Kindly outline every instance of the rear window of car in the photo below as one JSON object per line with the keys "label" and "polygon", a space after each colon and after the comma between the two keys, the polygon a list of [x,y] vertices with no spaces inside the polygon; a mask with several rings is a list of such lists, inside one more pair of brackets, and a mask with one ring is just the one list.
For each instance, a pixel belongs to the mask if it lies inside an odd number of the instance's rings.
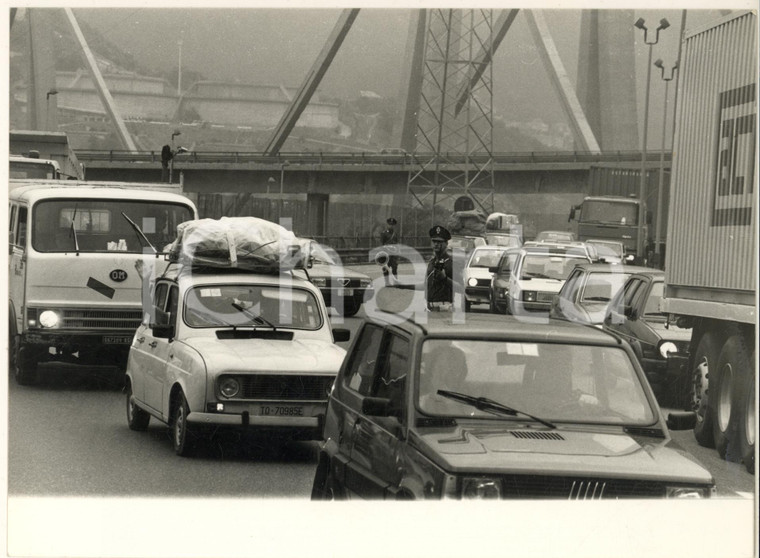
{"label": "rear window of car", "polygon": [[188,326],[199,328],[233,326],[239,327],[262,326],[271,326],[295,329],[317,330],[322,326],[323,320],[318,303],[313,293],[305,289],[280,287],[275,285],[227,284],[197,286],[188,291],[185,298],[184,319]]}
{"label": "rear window of car", "polygon": [[645,390],[627,353],[617,347],[489,340],[431,339],[423,343],[418,374],[417,407],[423,414],[438,416],[491,418],[509,418],[484,411],[442,395],[437,391],[445,390],[473,397],[485,397],[518,410],[552,421],[645,425],[655,422],[656,414],[645,394]]}

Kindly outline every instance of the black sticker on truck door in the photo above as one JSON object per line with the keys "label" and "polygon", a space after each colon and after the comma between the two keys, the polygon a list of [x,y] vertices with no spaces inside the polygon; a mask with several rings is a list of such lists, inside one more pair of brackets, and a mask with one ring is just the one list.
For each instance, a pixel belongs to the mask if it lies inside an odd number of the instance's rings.
{"label": "black sticker on truck door", "polygon": [[116,290],[91,277],[87,281],[87,287],[88,287],[103,295],[112,300]]}

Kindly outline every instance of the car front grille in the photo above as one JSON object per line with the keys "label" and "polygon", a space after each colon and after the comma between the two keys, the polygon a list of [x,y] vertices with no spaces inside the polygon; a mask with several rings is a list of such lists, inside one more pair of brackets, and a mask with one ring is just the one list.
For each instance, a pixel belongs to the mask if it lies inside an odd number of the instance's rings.
{"label": "car front grille", "polygon": [[477,286],[480,287],[490,287],[491,283],[491,279],[485,279],[479,278],[481,279],[477,279]]}
{"label": "car front grille", "polygon": [[665,486],[658,482],[624,479],[583,478],[569,477],[558,477],[531,475],[514,475],[504,477],[502,483],[502,498],[509,499],[559,499],[582,500],[616,499],[637,498],[665,498]]}
{"label": "car front grille", "polygon": [[552,302],[553,299],[556,293],[550,292],[543,292],[539,291],[537,294],[537,301],[540,302]]}
{"label": "car front grille", "polygon": [[353,279],[336,277],[332,277],[327,279],[327,287],[332,288],[361,288],[360,279]]}
{"label": "car front grille", "polygon": [[62,320],[61,329],[98,329],[107,330],[122,329],[134,331],[139,327],[143,317],[141,310],[102,310],[80,309],[61,309]]}
{"label": "car front grille", "polygon": [[326,401],[334,380],[334,376],[300,376],[269,374],[258,374],[256,375],[248,375],[240,377],[241,383],[241,397],[246,399],[269,400],[293,400]]}

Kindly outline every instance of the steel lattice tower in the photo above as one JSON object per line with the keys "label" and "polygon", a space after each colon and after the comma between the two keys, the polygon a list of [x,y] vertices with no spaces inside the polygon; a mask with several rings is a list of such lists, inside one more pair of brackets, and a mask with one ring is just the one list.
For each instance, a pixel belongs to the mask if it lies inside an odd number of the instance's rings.
{"label": "steel lattice tower", "polygon": [[493,60],[493,10],[432,9],[426,11],[426,28],[415,146],[407,186],[407,235],[422,236],[417,225],[427,226],[419,217],[430,217],[432,222],[444,222],[453,210],[454,201],[461,196],[470,196],[476,208],[487,214],[493,211],[494,184],[493,161],[493,64],[483,62],[484,58]]}

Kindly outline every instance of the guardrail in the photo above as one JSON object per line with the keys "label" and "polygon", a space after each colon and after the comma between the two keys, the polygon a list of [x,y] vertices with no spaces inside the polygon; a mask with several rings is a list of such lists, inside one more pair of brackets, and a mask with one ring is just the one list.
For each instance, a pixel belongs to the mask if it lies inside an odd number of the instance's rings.
{"label": "guardrail", "polygon": [[[641,151],[609,151],[601,153],[580,151],[524,152],[481,154],[442,153],[386,154],[371,152],[291,152],[269,155],[262,152],[212,152],[194,151],[174,156],[176,163],[235,164],[251,164],[289,168],[305,165],[413,165],[417,166],[435,162],[447,164],[485,164],[492,160],[494,164],[545,163],[619,163],[624,162],[641,163]],[[80,162],[96,162],[161,163],[161,151],[91,150],[79,150],[75,153]],[[659,162],[660,151],[646,153],[646,161]],[[665,153],[666,161],[671,161],[671,153]]]}

